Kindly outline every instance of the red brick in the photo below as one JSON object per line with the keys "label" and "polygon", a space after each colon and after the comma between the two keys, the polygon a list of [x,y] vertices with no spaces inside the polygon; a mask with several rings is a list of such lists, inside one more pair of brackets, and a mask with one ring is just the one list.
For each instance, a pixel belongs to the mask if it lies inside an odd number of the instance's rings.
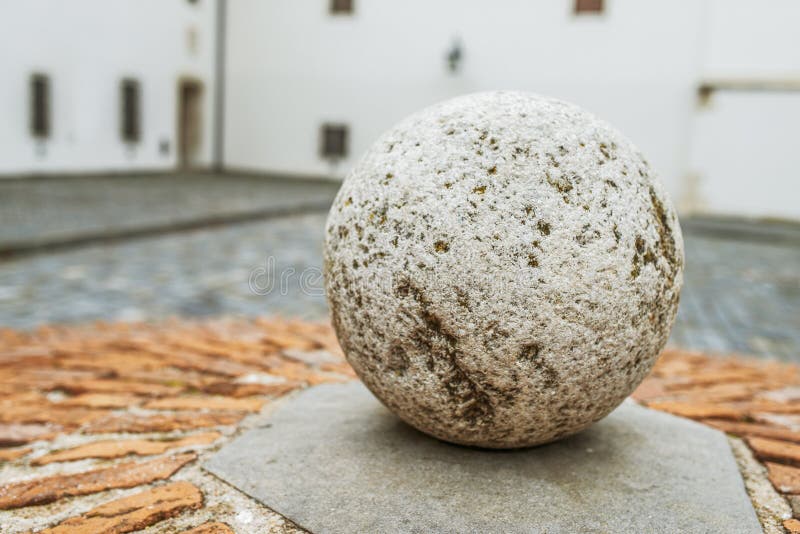
{"label": "red brick", "polygon": [[652,377],[647,377],[636,389],[630,396],[640,402],[647,401],[651,401],[662,397],[666,397],[670,395],[665,388],[665,381]]}
{"label": "red brick", "polygon": [[205,388],[205,392],[239,398],[251,396],[262,396],[279,397],[296,389],[304,385],[299,382],[269,383],[270,384],[252,383],[222,382],[217,382],[210,385]]}
{"label": "red brick", "polygon": [[168,368],[165,368],[154,371],[134,371],[124,376],[125,380],[151,384],[161,384],[183,389],[183,390],[190,389],[202,390],[208,385],[220,379],[218,375],[211,375],[187,369]]}
{"label": "red brick", "polygon": [[745,407],[749,412],[753,413],[757,412],[779,414],[795,414],[800,415],[800,402],[785,403],[781,402],[766,400],[757,400],[752,402],[747,403]]}
{"label": "red brick", "polygon": [[749,415],[753,420],[759,422],[771,425],[784,427],[796,431],[800,431],[800,415],[782,414],[773,414],[767,413],[753,412]]}
{"label": "red brick", "polygon": [[0,462],[11,461],[18,459],[26,455],[32,451],[32,448],[28,447],[23,448],[0,449]]}
{"label": "red brick", "polygon": [[697,371],[682,374],[680,383],[667,388],[671,390],[675,389],[686,390],[688,386],[693,388],[724,383],[750,382],[764,379],[763,373],[755,369],[745,368],[733,369],[709,370],[704,369]]}
{"label": "red brick", "polygon": [[744,418],[747,414],[747,411],[732,405],[725,404],[697,403],[671,401],[649,403],[646,405],[650,408],[693,419],[705,419],[709,418],[732,419],[736,420]]}
{"label": "red brick", "polygon": [[327,372],[337,373],[351,378],[355,378],[356,374],[350,365],[346,362],[342,361],[343,362],[325,362],[319,365],[320,370]]}
{"label": "red brick", "polygon": [[183,387],[168,385],[136,382],[113,379],[92,379],[88,380],[77,381],[63,384],[59,389],[72,394],[91,393],[125,393],[142,396],[165,396],[178,394],[182,391]]}
{"label": "red brick", "polygon": [[775,488],[782,493],[795,494],[800,493],[800,469],[795,467],[785,465],[766,461],[765,465],[768,471],[769,478]]}
{"label": "red brick", "polygon": [[66,369],[74,369],[93,370],[105,374],[111,374],[115,376],[125,376],[132,372],[141,371],[151,371],[165,367],[165,361],[155,356],[146,354],[118,351],[101,350],[98,354],[88,355],[84,352],[59,358],[54,362],[56,367]]}
{"label": "red brick", "polygon": [[670,388],[668,394],[671,399],[687,402],[694,402],[715,403],[737,401],[750,401],[756,393],[767,390],[770,386],[762,382],[736,382],[730,383],[711,384],[701,387],[693,387],[684,388],[679,386]]}
{"label": "red brick", "polygon": [[148,343],[143,349],[149,353],[163,357],[170,366],[218,375],[234,377],[252,373],[260,373],[263,369],[222,358],[172,349],[156,343]]}
{"label": "red brick", "polygon": [[800,443],[800,432],[790,430],[786,428],[760,423],[754,423],[734,422],[725,420],[707,419],[703,419],[703,423],[718,429],[724,432],[740,436],[746,436],[761,437],[793,442]]}
{"label": "red brick", "polygon": [[23,364],[31,366],[34,365],[39,366],[48,365],[54,358],[52,350],[46,346],[41,346],[29,345],[27,346],[21,346],[0,350],[0,364],[5,368],[15,365]]}
{"label": "red brick", "polygon": [[86,393],[68,398],[56,403],[60,406],[75,406],[93,408],[126,408],[140,405],[143,399],[139,396],[127,394],[101,393]]}
{"label": "red brick", "polygon": [[46,402],[5,406],[0,409],[0,423],[46,423],[59,424],[66,428],[74,428],[102,417],[108,414],[108,410],[63,406]]}
{"label": "red brick", "polygon": [[280,332],[274,329],[270,332],[265,333],[262,339],[266,343],[280,349],[294,349],[310,351],[321,347],[318,343],[301,336],[287,332]]}
{"label": "red brick", "polygon": [[124,414],[112,415],[96,420],[84,427],[83,432],[91,434],[106,433],[123,433],[168,432],[176,430],[186,430],[211,427],[232,425],[237,423],[243,418],[243,413],[213,413],[179,412],[170,414],[142,415]]}
{"label": "red brick", "polygon": [[800,445],[785,441],[766,438],[753,437],[747,439],[747,442],[757,457],[762,460],[767,460],[789,464],[800,464]]}
{"label": "red brick", "polygon": [[340,382],[348,380],[350,378],[339,375],[325,374],[314,371],[313,369],[306,365],[295,362],[284,362],[281,366],[270,369],[270,373],[283,377],[290,381],[303,382],[313,385],[317,385],[322,383],[335,382]]}
{"label": "red brick", "polygon": [[176,397],[164,398],[151,401],[144,405],[145,408],[155,410],[202,410],[217,411],[248,412],[255,413],[259,412],[265,401],[261,399],[236,399],[227,397],[194,395],[195,396]]}
{"label": "red brick", "polygon": [[29,391],[33,390],[48,391],[57,390],[74,383],[97,378],[97,373],[89,371],[77,370],[64,370],[48,368],[41,369],[26,369],[22,370],[12,369],[6,369],[0,370],[0,383],[16,388],[22,391]]}
{"label": "red brick", "polygon": [[43,465],[55,462],[61,462],[72,461],[89,458],[102,458],[106,459],[117,458],[129,455],[137,455],[141,456],[161,454],[173,449],[198,445],[208,445],[219,439],[222,435],[217,432],[209,432],[190,435],[181,438],[168,440],[106,440],[93,442],[54,452],[38,457],[31,461],[31,465]]}
{"label": "red brick", "polygon": [[99,469],[71,474],[63,474],[8,483],[0,487],[0,509],[8,509],[49,503],[62,498],[89,494],[116,488],[128,488],[168,478],[186,464],[196,459],[195,453],[186,453],[167,457],[162,457],[142,462],[130,462]]}
{"label": "red brick", "polygon": [[783,526],[789,534],[800,534],[800,520],[796,519],[789,519],[784,521],[783,522]]}
{"label": "red brick", "polygon": [[186,511],[200,508],[203,504],[203,495],[197,487],[188,482],[176,482],[147,490],[133,495],[108,502],[93,509],[80,516],[67,519],[54,527],[41,531],[41,534],[86,534],[109,533],[125,533],[140,530]]}

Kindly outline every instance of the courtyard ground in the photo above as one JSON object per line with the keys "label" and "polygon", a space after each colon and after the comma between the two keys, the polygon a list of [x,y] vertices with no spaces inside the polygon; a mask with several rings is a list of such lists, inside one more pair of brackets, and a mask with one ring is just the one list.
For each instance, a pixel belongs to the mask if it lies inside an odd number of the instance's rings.
{"label": "courtyard ground", "polygon": [[[343,359],[329,324],[256,319],[250,320],[165,321],[158,324],[140,325],[103,323],[76,327],[44,327],[28,332],[0,328],[0,532],[41,532],[52,534],[143,531],[157,533],[216,534],[305,531],[273,511],[251,486],[227,483],[209,472],[207,461],[239,435],[270,426],[263,418],[295,398],[299,390],[353,379],[353,373]],[[800,365],[720,357],[669,349],[632,397],[652,408],[693,419],[743,439],[731,438],[731,448],[745,480],[715,488],[717,496],[747,489],[765,533],[800,532],[800,505],[796,497],[800,492]],[[632,484],[627,476],[627,493],[668,486],[677,492],[686,481],[665,475]],[[647,510],[636,510],[629,524],[648,524],[642,531],[674,532]],[[596,500],[591,489],[603,481],[577,485],[568,493],[579,502]],[[544,455],[557,456],[580,436],[545,446]],[[254,450],[248,461],[259,467],[270,460],[256,457],[264,451]],[[615,517],[614,525],[626,524],[625,517]],[[702,531],[694,523],[685,532]],[[561,516],[560,524],[570,524],[570,518]],[[299,469],[312,469],[300,460]],[[585,512],[576,508],[575,520]],[[721,511],[709,510],[708,518]]]}
{"label": "courtyard ground", "polygon": [[[320,274],[325,211],[337,189],[333,184],[204,175],[47,179],[0,183],[0,328],[0,501],[0,531],[15,532],[51,528],[50,532],[126,531],[216,533],[302,530],[232,485],[220,481],[202,467],[209,455],[259,423],[261,415],[293,397],[298,389],[353,379],[330,330]],[[790,225],[685,218],[686,280],[671,346],[634,398],[650,407],[693,419],[745,439],[731,443],[765,531],[800,531],[800,503],[800,419],[800,228]],[[685,349],[755,355],[758,360],[717,358]],[[264,319],[278,315],[305,321]]]}
{"label": "courtyard ground", "polygon": [[[326,209],[337,189],[330,183],[204,174],[173,176],[43,179],[0,183],[0,247],[8,251],[0,264],[0,325],[24,329],[47,323],[78,323],[96,320],[150,320],[173,316],[196,317],[279,315],[319,320],[327,317],[321,277],[321,253]],[[684,348],[751,354],[800,363],[800,225],[690,219],[683,220],[686,254],[685,284],[671,343]],[[46,240],[51,246],[38,246]]]}

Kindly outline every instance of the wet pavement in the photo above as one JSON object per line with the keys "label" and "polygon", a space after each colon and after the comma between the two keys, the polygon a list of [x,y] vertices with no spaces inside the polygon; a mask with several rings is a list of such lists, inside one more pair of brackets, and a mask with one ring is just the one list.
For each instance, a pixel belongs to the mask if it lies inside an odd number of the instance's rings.
{"label": "wet pavement", "polygon": [[[99,320],[149,320],[173,316],[196,317],[227,315],[253,316],[278,314],[309,319],[326,318],[327,310],[322,290],[321,257],[325,212],[317,212],[131,239],[125,239],[0,261],[0,325],[27,329],[45,323],[72,323]],[[723,232],[687,224],[684,229],[687,261],[686,282],[671,342],[679,346],[713,351],[746,353],[800,362],[800,243],[794,235],[772,240],[767,233],[754,238],[747,228]],[[331,198],[330,183],[322,191],[309,193],[305,197]],[[271,199],[268,186],[260,195]],[[3,226],[7,225],[7,213],[2,211]],[[303,190],[314,191],[306,183]],[[276,186],[284,191],[291,186]]]}

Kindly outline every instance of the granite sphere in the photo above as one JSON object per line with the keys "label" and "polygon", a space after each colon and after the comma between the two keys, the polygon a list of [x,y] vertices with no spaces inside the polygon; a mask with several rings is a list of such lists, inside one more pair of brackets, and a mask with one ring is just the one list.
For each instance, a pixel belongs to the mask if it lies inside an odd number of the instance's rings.
{"label": "granite sphere", "polygon": [[488,448],[512,448],[546,443],[578,432],[607,415],[646,377],[669,335],[678,305],[684,261],[682,238],[675,210],[650,164],[629,140],[602,120],[576,106],[561,101],[521,92],[488,92],[451,99],[410,116],[379,138],[345,179],[331,209],[326,226],[325,267],[326,290],[337,335],[348,360],[364,383],[383,403],[411,426],[445,441]]}

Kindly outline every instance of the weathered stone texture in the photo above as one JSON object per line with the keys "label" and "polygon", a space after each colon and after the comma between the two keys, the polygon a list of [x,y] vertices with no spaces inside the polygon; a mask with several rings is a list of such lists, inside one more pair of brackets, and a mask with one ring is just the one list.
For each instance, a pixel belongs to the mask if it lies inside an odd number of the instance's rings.
{"label": "weathered stone texture", "polygon": [[677,308],[683,268],[683,241],[675,212],[652,168],[632,143],[604,122],[570,104],[523,93],[497,92],[465,96],[436,105],[406,119],[379,139],[345,180],[330,212],[326,229],[325,266],[327,293],[339,339],[350,363],[368,387],[389,407],[410,424],[443,440],[500,449],[549,442],[578,431],[607,415],[643,380],[667,339]]}

